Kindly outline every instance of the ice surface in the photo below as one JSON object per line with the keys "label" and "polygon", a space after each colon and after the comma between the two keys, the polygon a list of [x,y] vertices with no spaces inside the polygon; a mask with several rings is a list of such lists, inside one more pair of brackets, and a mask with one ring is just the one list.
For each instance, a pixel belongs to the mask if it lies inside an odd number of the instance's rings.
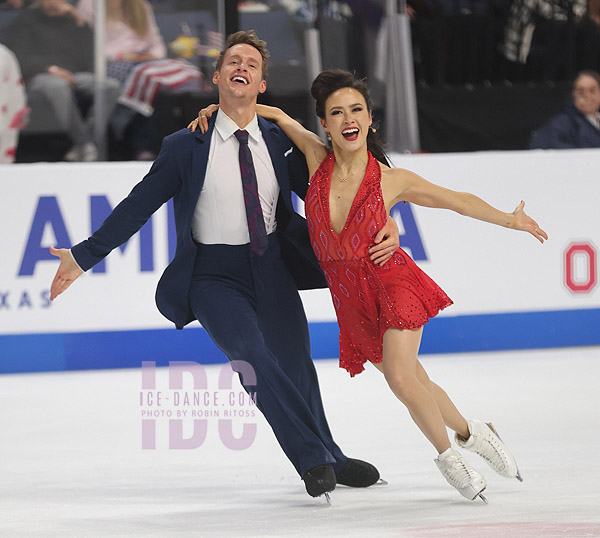
{"label": "ice surface", "polygon": [[[331,360],[316,362],[329,423],[336,439],[347,455],[370,460],[390,484],[361,490],[339,487],[332,493],[332,504],[308,497],[298,476],[283,454],[262,416],[249,421],[257,425],[257,437],[247,450],[227,449],[218,436],[218,419],[209,417],[206,440],[196,449],[168,449],[168,419],[156,418],[156,450],[141,449],[141,370],[116,370],[0,376],[0,537],[218,536],[429,537],[577,537],[600,536],[600,347],[528,351],[427,356],[421,359],[430,376],[447,390],[465,416],[491,420],[518,460],[524,483],[496,476],[478,456],[467,452],[466,457],[489,481],[485,494],[491,504],[466,501],[444,481],[433,461],[436,453],[414,425],[404,407],[392,395],[378,371],[371,367],[352,380]],[[207,367],[208,387],[216,387],[221,365]],[[158,371],[156,387],[165,386],[166,368]],[[189,435],[194,424],[186,418],[183,428]]]}

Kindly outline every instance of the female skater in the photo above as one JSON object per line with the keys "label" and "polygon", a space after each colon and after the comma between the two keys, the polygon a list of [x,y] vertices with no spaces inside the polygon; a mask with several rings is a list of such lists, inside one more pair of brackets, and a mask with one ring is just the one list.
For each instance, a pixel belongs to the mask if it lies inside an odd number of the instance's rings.
{"label": "female skater", "polygon": [[[367,250],[374,235],[384,223],[391,208],[400,200],[423,206],[450,209],[466,216],[505,227],[529,232],[542,243],[547,236],[534,220],[524,214],[524,201],[511,213],[501,212],[472,194],[455,192],[430,183],[412,172],[385,166],[386,157],[372,127],[371,104],[366,84],[344,70],[329,70],[321,73],[313,82],[311,93],[316,102],[316,111],[332,145],[332,151],[315,135],[278,109],[259,105],[257,113],[278,124],[305,155],[312,178],[305,202],[305,209],[313,248],[328,281],[340,329],[340,365],[353,376],[362,371],[367,360],[382,371],[391,390],[406,407],[414,421],[438,452],[435,462],[446,480],[468,499],[484,498],[485,478],[471,467],[451,445],[445,425],[454,431],[457,444],[482,456],[493,469],[503,476],[521,479],[516,462],[491,425],[478,420],[466,420],[441,387],[431,381],[417,357],[424,323],[453,302],[400,248],[384,266],[378,266],[369,261]],[[217,108],[212,105],[201,111],[189,127],[207,129],[207,119]]]}

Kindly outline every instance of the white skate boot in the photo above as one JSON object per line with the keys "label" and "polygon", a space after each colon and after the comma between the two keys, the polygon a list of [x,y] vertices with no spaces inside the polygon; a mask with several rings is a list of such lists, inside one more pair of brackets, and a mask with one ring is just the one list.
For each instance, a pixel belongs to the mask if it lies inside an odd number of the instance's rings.
{"label": "white skate boot", "polygon": [[457,489],[461,495],[470,500],[474,500],[479,496],[487,505],[487,500],[482,494],[487,485],[485,478],[468,464],[456,450],[449,448],[434,460],[440,471],[447,481],[451,485]]}
{"label": "white skate boot", "polygon": [[488,464],[491,468],[504,477],[515,478],[522,481],[515,459],[502,441],[491,423],[487,423],[477,420],[469,420],[468,425],[470,436],[467,440],[456,433],[455,440],[459,446],[480,455]]}

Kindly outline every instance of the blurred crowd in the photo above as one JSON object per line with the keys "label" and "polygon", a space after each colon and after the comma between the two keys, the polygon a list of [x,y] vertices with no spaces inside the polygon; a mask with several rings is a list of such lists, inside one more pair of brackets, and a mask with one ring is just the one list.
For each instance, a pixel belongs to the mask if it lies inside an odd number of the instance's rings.
{"label": "blurred crowd", "polygon": [[[9,0],[9,7],[20,9],[20,13],[2,31],[2,41],[9,52],[13,71],[20,68],[21,76],[16,76],[12,91],[5,98],[9,100],[22,96],[23,84],[33,113],[48,117],[53,129],[66,133],[70,144],[64,156],[64,160],[88,162],[98,160],[98,149],[94,140],[95,126],[94,101],[95,88],[94,67],[94,0],[79,0],[71,4],[66,0]],[[206,78],[198,66],[182,58],[168,58],[167,48],[156,22],[152,5],[145,0],[106,0],[107,29],[105,47],[107,62],[107,77],[101,89],[104,115],[102,128],[117,140],[129,143],[133,150],[132,159],[153,160],[159,143],[154,104],[159,92],[209,88]],[[4,153],[4,161],[14,160],[15,150],[14,145]],[[7,103],[2,107],[15,108]],[[15,114],[22,114],[23,106]]]}
{"label": "blurred crowd", "polygon": [[[530,148],[600,147],[600,0],[408,0],[406,7],[411,26],[416,83],[424,87],[435,87],[573,81],[570,94],[565,96],[565,110],[533,133]],[[0,163],[14,162],[19,132],[30,121],[28,129],[52,132],[59,130],[69,139],[63,158],[69,161],[96,161],[99,157],[93,133],[98,131],[94,115],[93,0],[0,0],[0,15],[14,15],[0,18]],[[212,60],[223,42],[215,30],[197,36],[183,24],[178,38],[166,44],[155,16],[157,12],[198,10],[198,2],[190,0],[106,0],[108,78],[102,89],[103,113],[101,127],[113,142],[130,148],[129,159],[153,160],[161,142],[155,103],[158,95],[188,91],[209,92]],[[241,11],[258,13],[284,9],[292,19],[307,26],[318,25],[325,18],[348,27],[344,67],[371,78],[386,6],[384,0],[313,1],[309,0],[249,0],[237,3]],[[216,2],[206,2],[206,8],[216,20]]]}

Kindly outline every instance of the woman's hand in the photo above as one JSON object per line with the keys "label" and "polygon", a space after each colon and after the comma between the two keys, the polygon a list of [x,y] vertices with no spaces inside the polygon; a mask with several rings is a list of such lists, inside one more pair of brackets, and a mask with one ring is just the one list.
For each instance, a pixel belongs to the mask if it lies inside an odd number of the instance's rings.
{"label": "woman's hand", "polygon": [[527,215],[524,211],[525,202],[522,201],[512,213],[514,219],[512,227],[517,230],[525,231],[531,234],[542,243],[549,238],[545,231],[540,228],[536,221]]}
{"label": "woman's hand", "polygon": [[198,117],[190,122],[187,127],[189,129],[193,132],[195,132],[196,128],[200,128],[201,133],[205,133],[208,129],[208,119],[218,110],[219,106],[218,104],[212,104],[199,111]]}

